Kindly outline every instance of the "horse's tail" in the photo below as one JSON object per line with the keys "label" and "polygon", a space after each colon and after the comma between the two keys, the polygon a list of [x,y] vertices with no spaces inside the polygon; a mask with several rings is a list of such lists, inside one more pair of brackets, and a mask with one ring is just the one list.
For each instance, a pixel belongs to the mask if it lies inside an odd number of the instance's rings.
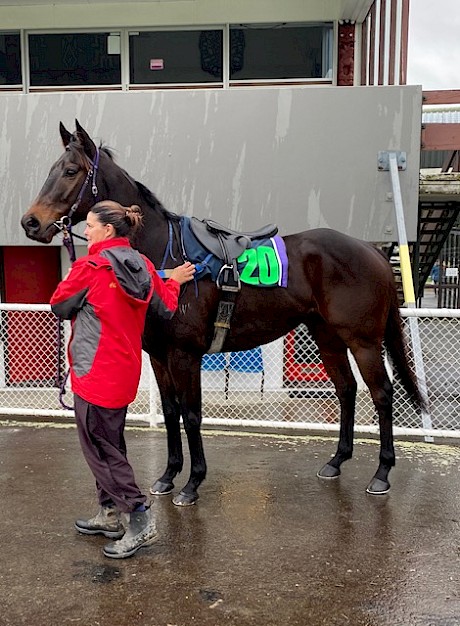
{"label": "horse's tail", "polygon": [[402,319],[400,314],[396,288],[393,293],[384,336],[384,342],[392,362],[398,374],[404,388],[414,405],[420,409],[424,407],[425,402],[420,392],[415,374],[409,364],[406,345],[404,338]]}

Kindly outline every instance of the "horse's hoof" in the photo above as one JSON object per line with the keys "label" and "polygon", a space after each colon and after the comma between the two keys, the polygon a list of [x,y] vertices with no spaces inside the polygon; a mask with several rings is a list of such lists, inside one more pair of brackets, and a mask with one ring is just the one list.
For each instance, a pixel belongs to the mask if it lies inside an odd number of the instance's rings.
{"label": "horse's hoof", "polygon": [[389,492],[390,488],[390,484],[388,481],[379,479],[374,477],[366,488],[366,492],[371,495],[383,495]]}
{"label": "horse's hoof", "polygon": [[333,466],[329,464],[325,464],[317,473],[317,477],[323,479],[333,479],[338,478],[338,477],[341,473],[340,469]]}
{"label": "horse's hoof", "polygon": [[184,507],[193,505],[197,502],[198,498],[198,494],[188,494],[181,491],[177,496],[173,498],[173,505]]}
{"label": "horse's hoof", "polygon": [[166,495],[172,492],[174,485],[172,482],[166,483],[158,480],[150,487],[150,493],[153,495]]}

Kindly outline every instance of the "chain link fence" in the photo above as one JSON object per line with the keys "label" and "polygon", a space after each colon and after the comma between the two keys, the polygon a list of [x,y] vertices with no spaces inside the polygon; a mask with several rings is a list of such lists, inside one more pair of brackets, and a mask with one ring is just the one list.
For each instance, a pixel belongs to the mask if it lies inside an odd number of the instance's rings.
{"label": "chain link fence", "polygon": [[[339,430],[339,406],[333,386],[324,369],[316,347],[304,326],[299,326],[296,330],[271,343],[251,351],[205,355],[202,364],[203,420],[204,424],[327,430]],[[73,413],[61,405],[60,394],[68,407],[73,403],[68,381],[64,384],[67,370],[66,349],[70,324],[58,321],[47,305],[0,305],[0,414],[5,415],[72,417]],[[394,381],[394,418],[395,434],[409,434],[431,436],[460,436],[460,309],[402,309],[411,365],[415,372],[417,356],[419,361],[417,372],[428,397],[429,409],[423,417],[412,406],[396,377]],[[128,409],[128,418],[145,421],[152,425],[162,423],[160,398],[147,355],[143,353],[143,369],[137,397]],[[356,432],[378,432],[377,418],[370,395],[351,356],[350,361],[358,382]],[[418,327],[419,342],[414,343],[410,325]],[[387,363],[388,374],[393,377],[391,366]]]}
{"label": "chain link fence", "polygon": [[[68,378],[68,365],[66,348],[70,333],[70,323],[60,320],[52,313],[49,305],[0,304],[0,415],[59,417],[73,417],[73,399]],[[141,381],[136,399],[129,408],[129,418],[150,421],[158,409],[150,403],[157,398],[156,385],[150,371],[148,356],[143,352],[143,364]]]}

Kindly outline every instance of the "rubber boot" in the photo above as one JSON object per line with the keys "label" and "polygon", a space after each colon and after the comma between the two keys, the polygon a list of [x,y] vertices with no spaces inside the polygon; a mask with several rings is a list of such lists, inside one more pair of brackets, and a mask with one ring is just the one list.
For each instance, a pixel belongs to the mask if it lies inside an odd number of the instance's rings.
{"label": "rubber boot", "polygon": [[156,522],[153,513],[150,508],[144,511],[136,511],[129,514],[129,521],[127,525],[126,532],[122,539],[106,545],[103,550],[103,554],[107,557],[120,559],[129,557],[135,554],[141,548],[151,545],[157,538]]}
{"label": "rubber boot", "polygon": [[120,518],[120,513],[116,507],[112,506],[101,506],[99,511],[93,518],[86,520],[78,519],[75,523],[75,527],[80,533],[92,535],[101,534],[110,539],[121,539],[125,533],[125,529]]}

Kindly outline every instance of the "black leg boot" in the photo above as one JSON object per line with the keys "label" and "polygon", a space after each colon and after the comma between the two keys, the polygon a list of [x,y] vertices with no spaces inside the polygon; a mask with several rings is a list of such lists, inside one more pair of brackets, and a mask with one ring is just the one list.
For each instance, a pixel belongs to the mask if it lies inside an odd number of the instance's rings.
{"label": "black leg boot", "polygon": [[158,537],[154,515],[151,509],[133,512],[129,514],[129,522],[126,528],[126,532],[122,539],[109,544],[104,547],[103,552],[106,557],[120,559],[129,557],[133,555],[141,548],[151,545]]}

